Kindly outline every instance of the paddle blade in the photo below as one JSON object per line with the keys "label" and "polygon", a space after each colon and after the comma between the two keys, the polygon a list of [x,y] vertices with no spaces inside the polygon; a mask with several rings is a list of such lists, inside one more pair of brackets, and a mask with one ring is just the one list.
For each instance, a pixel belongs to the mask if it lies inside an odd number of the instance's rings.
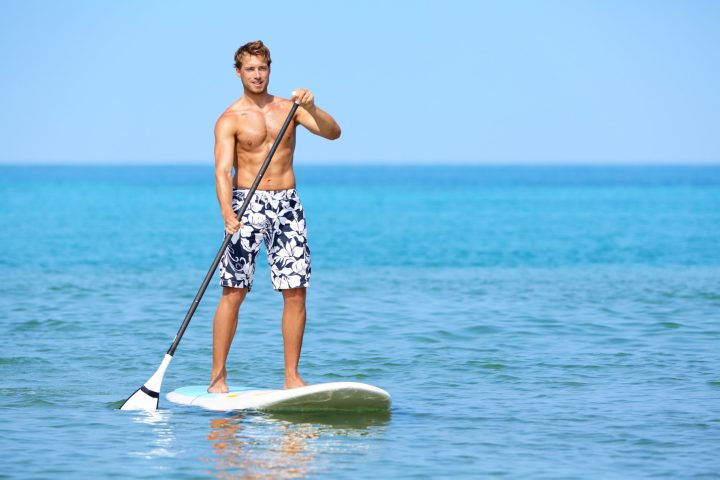
{"label": "paddle blade", "polygon": [[136,390],[123,404],[120,408],[122,410],[138,410],[153,411],[157,410],[159,402],[159,392],[155,392],[148,389],[143,385],[140,389]]}
{"label": "paddle blade", "polygon": [[157,370],[146,383],[132,394],[123,404],[120,408],[122,410],[137,410],[154,411],[158,409],[160,391],[164,375],[173,357],[167,353],[160,366]]}

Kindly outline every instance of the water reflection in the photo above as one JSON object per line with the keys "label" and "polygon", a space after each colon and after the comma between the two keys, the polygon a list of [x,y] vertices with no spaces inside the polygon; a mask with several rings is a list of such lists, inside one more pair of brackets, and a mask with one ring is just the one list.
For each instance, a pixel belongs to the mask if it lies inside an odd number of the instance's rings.
{"label": "water reflection", "polygon": [[136,412],[132,418],[133,423],[149,426],[153,433],[150,447],[134,453],[137,456],[150,459],[161,457],[175,457],[176,453],[172,447],[175,439],[174,424],[170,422],[171,416],[170,412],[162,410],[154,411],[142,411]]}
{"label": "water reflection", "polygon": [[294,479],[308,477],[322,470],[330,460],[322,455],[331,448],[333,455],[358,448],[357,442],[344,441],[349,437],[374,435],[385,426],[390,418],[389,412],[366,413],[292,413],[276,414],[262,413],[242,414],[211,419],[208,438],[215,456],[205,460],[214,463],[214,477],[224,479]]}

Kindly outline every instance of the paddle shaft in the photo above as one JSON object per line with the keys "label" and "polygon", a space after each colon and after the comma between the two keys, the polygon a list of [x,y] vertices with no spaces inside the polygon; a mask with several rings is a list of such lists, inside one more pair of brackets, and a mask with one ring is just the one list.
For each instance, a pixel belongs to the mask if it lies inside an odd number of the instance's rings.
{"label": "paddle shaft", "polygon": [[[173,356],[175,351],[191,320],[218,266],[223,255],[231,240],[232,235],[226,234],[225,238],[192,303],[178,332],[172,344],[167,352],[168,355]],[[249,204],[262,178],[268,167],[273,156],[289,125],[298,107],[298,103],[293,103],[292,107],[285,121],[264,162],[261,167],[257,176],[249,190],[245,199],[237,214],[240,221]]]}

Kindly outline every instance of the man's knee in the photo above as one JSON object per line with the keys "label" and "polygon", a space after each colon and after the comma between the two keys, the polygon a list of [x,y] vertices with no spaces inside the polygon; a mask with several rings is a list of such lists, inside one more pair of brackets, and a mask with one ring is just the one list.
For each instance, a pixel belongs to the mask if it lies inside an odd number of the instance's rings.
{"label": "man's knee", "polygon": [[306,297],[306,288],[302,287],[301,288],[283,289],[282,292],[285,303],[296,304],[304,305]]}
{"label": "man's knee", "polygon": [[248,288],[243,288],[223,287],[222,295],[222,299],[233,304],[241,304],[248,292]]}

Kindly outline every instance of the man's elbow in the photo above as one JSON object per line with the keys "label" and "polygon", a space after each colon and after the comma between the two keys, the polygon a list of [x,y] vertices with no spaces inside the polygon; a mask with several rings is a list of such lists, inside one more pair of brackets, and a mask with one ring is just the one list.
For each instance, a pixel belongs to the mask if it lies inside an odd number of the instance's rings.
{"label": "man's elbow", "polygon": [[215,173],[216,179],[227,178],[232,178],[233,167],[232,166],[220,165],[216,165],[215,169]]}
{"label": "man's elbow", "polygon": [[330,140],[334,140],[338,139],[341,135],[341,130],[339,126],[335,126],[335,127],[331,129],[326,138]]}

